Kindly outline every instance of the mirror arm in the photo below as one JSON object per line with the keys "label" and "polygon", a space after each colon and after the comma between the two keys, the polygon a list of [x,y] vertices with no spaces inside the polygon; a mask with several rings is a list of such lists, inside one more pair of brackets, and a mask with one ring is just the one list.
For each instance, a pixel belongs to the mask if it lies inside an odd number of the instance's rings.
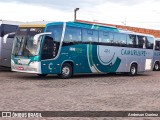
{"label": "mirror arm", "polygon": [[13,33],[9,33],[3,36],[3,43],[5,43],[6,44],[8,36],[11,35],[15,35],[15,32],[11,32]]}
{"label": "mirror arm", "polygon": [[45,35],[51,35],[53,33],[51,32],[48,32],[44,33],[40,33],[35,35],[33,39],[34,40],[33,44],[37,45],[39,37]]}

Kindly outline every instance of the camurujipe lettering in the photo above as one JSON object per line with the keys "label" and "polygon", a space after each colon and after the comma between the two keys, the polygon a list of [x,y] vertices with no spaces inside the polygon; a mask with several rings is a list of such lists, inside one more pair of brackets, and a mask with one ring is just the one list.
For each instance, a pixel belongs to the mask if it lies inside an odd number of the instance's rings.
{"label": "camurujipe lettering", "polygon": [[122,49],[121,52],[122,55],[126,55],[139,56],[146,56],[147,52],[146,54],[146,51],[140,50],[128,50]]}

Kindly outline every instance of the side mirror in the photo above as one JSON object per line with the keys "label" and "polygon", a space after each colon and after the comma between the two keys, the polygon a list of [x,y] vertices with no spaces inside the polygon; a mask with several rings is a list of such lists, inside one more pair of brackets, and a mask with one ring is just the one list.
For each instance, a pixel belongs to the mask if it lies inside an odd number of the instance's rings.
{"label": "side mirror", "polygon": [[51,32],[47,32],[43,33],[40,33],[35,35],[33,39],[33,44],[36,45],[37,45],[40,38],[45,35],[51,35],[53,33]]}
{"label": "side mirror", "polygon": [[7,43],[7,39],[9,35],[15,35],[15,32],[11,33],[9,33],[3,36],[3,43],[7,44],[5,43]]}

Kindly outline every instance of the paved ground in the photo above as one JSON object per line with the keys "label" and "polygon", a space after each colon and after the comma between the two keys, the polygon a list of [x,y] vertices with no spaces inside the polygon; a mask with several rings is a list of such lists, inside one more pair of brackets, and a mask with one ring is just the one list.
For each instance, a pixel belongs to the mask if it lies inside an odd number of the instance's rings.
{"label": "paved ground", "polygon": [[[64,80],[60,79],[56,76],[48,76],[45,78],[41,78],[33,74],[18,73],[12,72],[8,70],[0,70],[0,111],[128,111],[160,111],[160,72],[150,72],[136,76],[137,77],[132,77],[125,75],[91,75],[75,76],[71,79]],[[100,120],[118,120],[123,118],[84,118],[83,119],[88,120]],[[71,118],[55,118],[59,120],[64,119],[70,120]],[[145,120],[151,120],[154,118],[143,118]],[[82,119],[82,118],[73,118],[77,120]],[[142,118],[131,118],[138,120]],[[52,120],[52,118],[46,118]],[[124,118],[126,120],[130,118]]]}

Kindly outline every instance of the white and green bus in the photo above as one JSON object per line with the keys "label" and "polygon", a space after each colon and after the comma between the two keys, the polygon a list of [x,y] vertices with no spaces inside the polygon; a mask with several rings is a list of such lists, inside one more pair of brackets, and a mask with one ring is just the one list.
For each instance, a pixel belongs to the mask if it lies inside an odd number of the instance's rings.
{"label": "white and green bus", "polygon": [[70,78],[73,74],[94,73],[115,73],[117,72],[130,73],[130,75],[135,75],[138,73],[152,70],[153,55],[154,37],[130,32],[123,32],[115,27],[107,26],[95,25],[83,23],[75,22],[54,22],[43,25],[24,25],[20,26],[15,36],[14,41],[11,59],[11,65],[12,71],[38,74],[40,76],[45,76],[48,74],[57,74],[61,78]]}
{"label": "white and green bus", "polygon": [[155,41],[154,55],[153,58],[153,70],[155,71],[159,71],[160,69],[160,38],[156,38]]}

